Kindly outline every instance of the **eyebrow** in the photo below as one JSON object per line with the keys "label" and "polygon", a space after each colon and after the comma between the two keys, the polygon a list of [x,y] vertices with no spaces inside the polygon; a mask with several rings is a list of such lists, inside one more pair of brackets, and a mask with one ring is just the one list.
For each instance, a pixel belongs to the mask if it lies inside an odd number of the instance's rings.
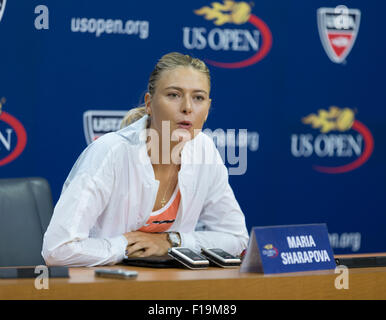
{"label": "eyebrow", "polygon": [[[168,86],[170,87],[166,87],[165,90],[172,89],[174,89],[182,92],[183,90],[182,88],[174,86]],[[201,89],[194,89],[193,92],[202,92],[206,94],[208,94],[205,90]]]}

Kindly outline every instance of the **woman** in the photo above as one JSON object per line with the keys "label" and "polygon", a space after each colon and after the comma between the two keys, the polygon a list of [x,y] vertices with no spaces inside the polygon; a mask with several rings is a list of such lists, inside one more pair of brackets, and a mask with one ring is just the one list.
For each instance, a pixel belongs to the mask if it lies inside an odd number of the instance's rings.
{"label": "woman", "polygon": [[[182,246],[198,251],[203,247],[209,248],[218,247],[238,256],[245,248],[249,240],[244,217],[229,184],[227,170],[212,140],[201,131],[210,109],[210,72],[202,61],[177,53],[169,53],[160,59],[150,77],[144,107],[131,110],[123,122],[130,124],[117,132],[106,134],[89,145],[79,157],[66,180],[59,200],[56,205],[52,219],[44,237],[42,255],[48,265],[91,266],[118,263],[127,256],[140,257],[166,254],[169,247]],[[198,224],[205,226],[203,230],[195,230]]]}

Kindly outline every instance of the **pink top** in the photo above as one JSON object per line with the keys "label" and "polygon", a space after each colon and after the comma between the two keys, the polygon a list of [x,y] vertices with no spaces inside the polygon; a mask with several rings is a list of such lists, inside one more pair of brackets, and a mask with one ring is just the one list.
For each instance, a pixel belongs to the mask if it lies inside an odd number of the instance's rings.
{"label": "pink top", "polygon": [[152,213],[150,217],[144,226],[137,230],[139,231],[148,232],[164,232],[170,228],[174,222],[176,218],[180,202],[181,196],[179,188],[178,189],[178,185],[169,201],[165,206],[158,210]]}

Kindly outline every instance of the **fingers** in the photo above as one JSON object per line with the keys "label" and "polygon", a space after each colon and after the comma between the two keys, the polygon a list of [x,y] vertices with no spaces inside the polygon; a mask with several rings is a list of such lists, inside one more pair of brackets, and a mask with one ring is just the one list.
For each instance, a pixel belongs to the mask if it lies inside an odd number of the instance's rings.
{"label": "fingers", "polygon": [[137,251],[129,255],[127,253],[126,255],[131,258],[134,257],[144,257],[144,252],[146,251],[142,250],[138,250],[140,251]]}
{"label": "fingers", "polygon": [[130,232],[124,234],[128,242],[125,254],[129,257],[145,257],[153,255],[158,256],[166,254],[169,247],[169,243],[166,238],[165,234],[158,234],[146,233],[138,231]]}
{"label": "fingers", "polygon": [[[149,247],[149,244],[145,242],[137,242],[131,245],[128,245],[126,249],[126,254],[127,256],[131,256],[135,253],[142,254],[145,249]],[[138,252],[139,251],[140,251],[142,252]],[[136,256],[138,256],[137,254]]]}
{"label": "fingers", "polygon": [[152,248],[149,248],[145,249],[139,250],[131,254],[130,257],[146,257],[158,255],[154,249]]}

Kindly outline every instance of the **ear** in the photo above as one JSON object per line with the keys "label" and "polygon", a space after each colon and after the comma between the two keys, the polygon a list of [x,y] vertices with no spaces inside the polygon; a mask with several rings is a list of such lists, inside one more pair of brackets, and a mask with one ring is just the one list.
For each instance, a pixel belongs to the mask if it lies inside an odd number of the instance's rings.
{"label": "ear", "polygon": [[149,92],[148,91],[145,95],[145,108],[146,112],[150,117],[151,115],[151,96]]}

